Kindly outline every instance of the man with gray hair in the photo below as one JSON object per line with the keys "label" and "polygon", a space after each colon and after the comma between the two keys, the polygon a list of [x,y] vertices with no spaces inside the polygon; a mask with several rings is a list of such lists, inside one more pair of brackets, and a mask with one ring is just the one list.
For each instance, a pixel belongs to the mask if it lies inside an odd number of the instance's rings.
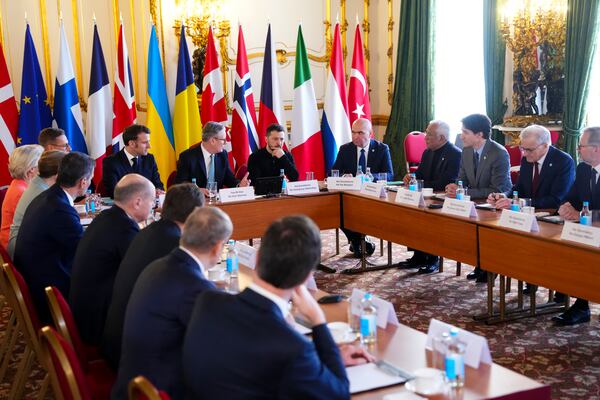
{"label": "man with gray hair", "polygon": [[[431,188],[435,191],[442,191],[449,183],[454,183],[459,172],[461,156],[461,150],[449,141],[450,126],[445,122],[440,120],[433,120],[428,125],[425,131],[425,140],[427,148],[423,154],[417,170],[415,173],[417,179],[422,179],[424,182],[424,187]],[[415,250],[413,256],[409,259],[399,263],[399,266],[406,268],[419,268],[418,273],[431,273],[439,270],[439,257],[434,255]],[[410,179],[410,175],[406,174],[403,180],[407,186]]]}
{"label": "man with gray hair", "polygon": [[[582,162],[577,165],[575,181],[566,197],[566,202],[560,206],[558,213],[566,220],[578,220],[584,201],[589,202],[589,210],[600,210],[600,185],[598,177],[600,176],[600,127],[586,127],[579,141],[578,149]],[[590,310],[588,301],[578,298],[574,303],[567,311],[560,315],[552,318],[555,323],[560,326],[573,325],[590,321]]]}
{"label": "man with gray hair", "polygon": [[129,174],[120,179],[114,190],[114,206],[101,212],[92,222],[85,232],[79,244],[74,259],[71,280],[71,287],[69,299],[74,318],[84,342],[94,346],[99,345],[104,329],[106,317],[112,294],[114,280],[119,266],[132,240],[139,231],[139,223],[145,221],[149,216],[155,203],[155,186],[146,178],[137,174]]}
{"label": "man with gray hair", "polygon": [[135,285],[127,307],[123,334],[122,349],[117,381],[113,389],[112,398],[127,399],[127,386],[130,380],[138,375],[144,375],[160,390],[166,391],[173,399],[184,398],[184,387],[182,365],[182,349],[184,337],[196,298],[200,293],[216,288],[213,283],[207,280],[207,271],[220,261],[224,244],[228,241],[233,229],[232,221],[223,211],[214,207],[203,207],[195,210],[185,221],[179,246],[166,256],[151,263],[141,274]]}
{"label": "man with gray hair", "polygon": [[497,208],[509,208],[511,203],[510,197],[516,191],[519,197],[531,199],[532,206],[541,209],[557,209],[563,201],[574,180],[575,168],[573,159],[566,153],[552,146],[550,132],[544,126],[536,125],[530,125],[520,132],[520,149],[523,155],[520,166],[519,179],[509,192],[503,193],[491,193],[486,200]]}
{"label": "man with gray hair", "polygon": [[[226,142],[226,135],[225,126],[217,122],[207,122],[203,127],[202,138],[202,142],[181,153],[178,163],[176,179],[176,183],[191,182],[195,179],[196,183],[200,188],[207,188],[208,182],[216,182],[218,189],[225,187],[249,186],[248,173],[240,182],[234,175],[229,165],[228,152],[224,149]],[[209,193],[204,189],[205,195]]]}

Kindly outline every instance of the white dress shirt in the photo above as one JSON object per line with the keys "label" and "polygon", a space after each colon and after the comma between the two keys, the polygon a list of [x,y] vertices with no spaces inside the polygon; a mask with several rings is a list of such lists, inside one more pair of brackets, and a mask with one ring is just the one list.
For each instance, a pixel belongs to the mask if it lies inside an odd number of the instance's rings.
{"label": "white dress shirt", "polygon": [[63,190],[66,195],[69,202],[72,207],[74,207],[74,199],[63,187]]}
{"label": "white dress shirt", "polygon": [[197,264],[201,272],[204,276],[206,279],[207,275],[205,268],[200,260],[190,251],[184,247],[183,246],[179,246],[179,248],[191,257]]}
{"label": "white dress shirt", "polygon": [[287,319],[290,312],[290,306],[289,302],[258,285],[256,283],[252,283],[248,288],[265,297],[275,303],[280,310],[284,318]]}
{"label": "white dress shirt", "polygon": [[[131,155],[124,147],[124,152],[129,162],[130,166],[133,166],[133,159],[138,157],[133,155]],[[139,160],[138,161],[139,163]]]}

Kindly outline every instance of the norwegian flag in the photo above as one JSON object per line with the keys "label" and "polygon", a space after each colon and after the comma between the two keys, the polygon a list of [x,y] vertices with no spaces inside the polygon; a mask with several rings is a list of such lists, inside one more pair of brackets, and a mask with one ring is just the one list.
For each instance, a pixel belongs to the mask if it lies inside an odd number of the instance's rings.
{"label": "norwegian flag", "polygon": [[[128,52],[122,24],[121,23],[119,33],[116,69],[115,74],[114,93],[112,139],[112,153],[115,153],[124,147],[122,136],[124,129],[136,122],[136,110],[133,84],[128,56]],[[107,153],[111,153],[110,149],[107,149]]]}
{"label": "norwegian flag", "polygon": [[239,166],[246,164],[250,153],[259,149],[259,142],[256,127],[256,116],[251,82],[246,51],[243,34],[241,25],[239,26],[235,81],[231,134],[233,151],[236,164]]}
{"label": "norwegian flag", "polygon": [[[218,55],[211,26],[209,28],[207,40],[206,57],[203,72],[202,103],[201,108],[201,122],[204,124],[210,121],[227,124],[228,119],[223,87]],[[231,144],[231,137],[227,129],[227,142],[224,150],[228,151],[230,163],[232,168],[234,167],[234,162]]]}
{"label": "norwegian flag", "polygon": [[365,118],[371,121],[371,116],[368,85],[366,77],[363,49],[359,25],[357,25],[355,33],[354,46],[348,93],[348,101],[350,124],[359,118]]}
{"label": "norwegian flag", "polygon": [[0,186],[4,187],[10,183],[12,179],[8,170],[8,160],[10,153],[14,150],[18,127],[18,119],[19,117],[12,86],[5,59],[4,52],[0,45],[0,140],[2,144],[0,147]]}
{"label": "norwegian flag", "polygon": [[[266,145],[266,131],[268,126],[274,123],[280,124],[285,128],[283,116],[283,109],[281,97],[276,55],[272,40],[271,31],[271,25],[269,24],[265,48],[261,86],[258,126],[258,134],[261,148]],[[288,149],[284,141],[284,149]]]}

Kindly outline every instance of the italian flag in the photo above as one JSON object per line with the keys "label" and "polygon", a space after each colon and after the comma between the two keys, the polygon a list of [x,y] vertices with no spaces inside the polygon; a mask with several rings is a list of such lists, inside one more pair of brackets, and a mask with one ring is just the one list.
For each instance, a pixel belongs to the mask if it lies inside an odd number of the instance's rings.
{"label": "italian flag", "polygon": [[323,145],[316,100],[313,83],[309,67],[307,54],[300,25],[298,32],[295,67],[294,96],[292,114],[291,139],[292,153],[299,173],[300,179],[304,178],[306,172],[310,171],[314,172],[315,178],[322,181],[325,177]]}

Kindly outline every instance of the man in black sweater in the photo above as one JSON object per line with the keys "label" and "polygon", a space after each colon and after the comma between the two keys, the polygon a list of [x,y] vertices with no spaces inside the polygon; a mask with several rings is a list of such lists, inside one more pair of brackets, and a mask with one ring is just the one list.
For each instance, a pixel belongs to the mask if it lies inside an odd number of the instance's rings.
{"label": "man in black sweater", "polygon": [[298,181],[298,174],[292,154],[282,148],[285,142],[285,130],[280,124],[272,124],[268,126],[266,134],[267,143],[265,147],[251,154],[248,160],[248,169],[250,181],[255,183],[257,178],[279,176],[281,170],[284,170],[286,176],[289,181]]}

